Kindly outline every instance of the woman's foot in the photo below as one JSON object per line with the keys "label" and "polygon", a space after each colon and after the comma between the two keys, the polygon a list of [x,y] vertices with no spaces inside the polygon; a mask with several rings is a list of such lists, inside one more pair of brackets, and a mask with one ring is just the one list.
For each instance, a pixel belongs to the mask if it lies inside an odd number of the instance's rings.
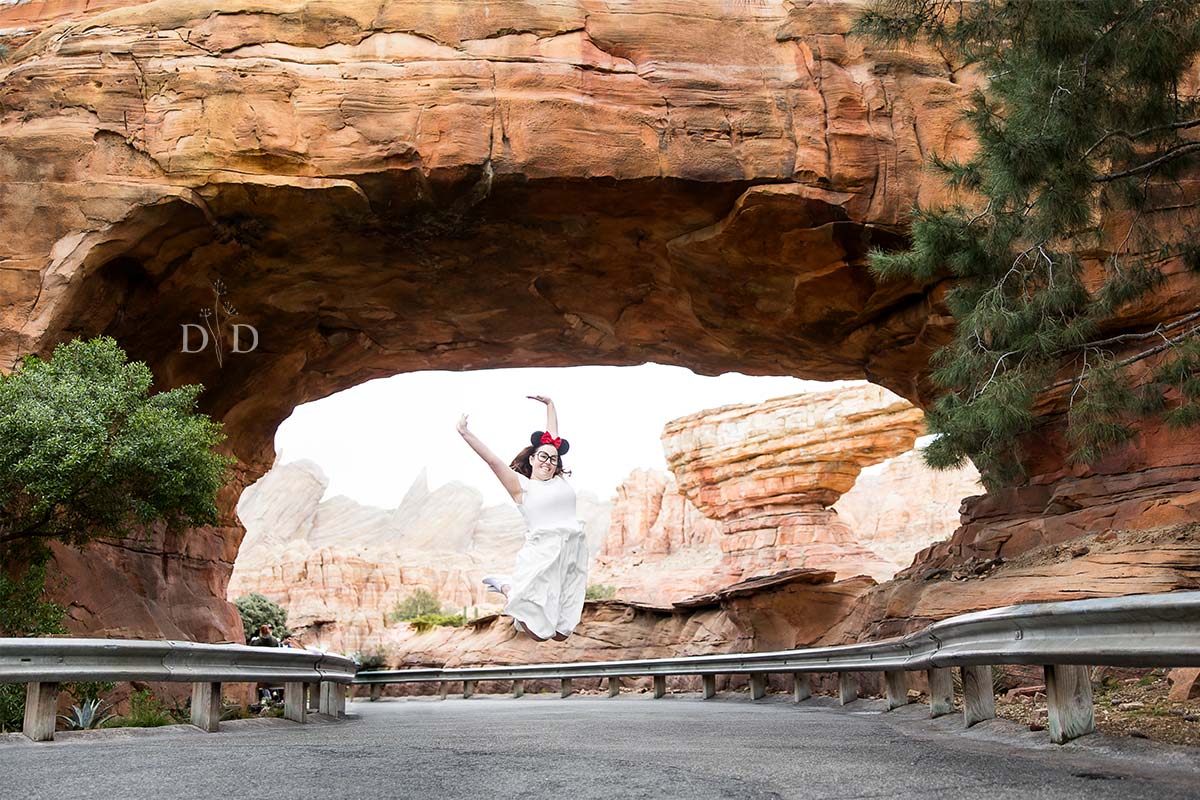
{"label": "woman's foot", "polygon": [[503,594],[506,598],[511,587],[507,579],[503,576],[499,576],[487,575],[481,581],[488,587],[490,591]]}
{"label": "woman's foot", "polygon": [[564,641],[568,638],[570,634],[565,634],[557,631],[552,638],[556,641]]}

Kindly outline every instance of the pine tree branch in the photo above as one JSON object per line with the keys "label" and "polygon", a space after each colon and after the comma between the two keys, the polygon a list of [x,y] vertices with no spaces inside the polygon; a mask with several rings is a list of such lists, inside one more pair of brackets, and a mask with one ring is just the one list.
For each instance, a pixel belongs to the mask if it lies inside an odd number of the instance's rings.
{"label": "pine tree branch", "polygon": [[1200,318],[1200,311],[1196,311],[1176,321],[1166,325],[1160,324],[1150,331],[1139,333],[1124,334],[1075,346],[1070,349],[1090,349],[1123,341],[1137,340],[1150,338],[1179,327],[1189,322]]}
{"label": "pine tree branch", "polygon": [[1153,133],[1174,130],[1181,130],[1200,126],[1200,118],[1157,126],[1153,126],[1133,133],[1122,130],[1115,130],[1107,132],[1083,153],[1083,158],[1087,158],[1097,148],[1110,138],[1116,135],[1132,141]]}
{"label": "pine tree branch", "polygon": [[1094,182],[1108,182],[1141,173],[1154,168],[1168,161],[1178,158],[1191,152],[1200,151],[1200,142],[1193,142],[1177,146],[1169,149],[1160,156],[1150,161],[1132,168],[1115,173],[1111,173],[1093,178]]}
{"label": "pine tree branch", "polygon": [[[1115,368],[1122,367],[1164,351],[1178,343],[1200,333],[1200,326],[1196,326],[1175,337],[1166,340],[1161,344],[1153,348],[1132,355],[1111,365]],[[1039,393],[1069,385],[1081,379],[1077,377],[1070,377],[1048,385],[1039,389]]]}

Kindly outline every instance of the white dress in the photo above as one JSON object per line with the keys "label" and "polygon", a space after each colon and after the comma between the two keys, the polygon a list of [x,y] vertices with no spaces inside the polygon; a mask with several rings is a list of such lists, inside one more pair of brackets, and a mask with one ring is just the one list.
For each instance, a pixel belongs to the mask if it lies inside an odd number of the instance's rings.
{"label": "white dress", "polygon": [[588,550],[582,523],[576,516],[576,496],[574,490],[561,475],[546,481],[533,480],[518,473],[518,479],[523,490],[523,503],[517,505],[528,526],[525,542],[518,554],[510,585],[509,599],[502,613],[512,616],[537,637],[549,639],[556,633],[570,634],[580,621],[587,584]]}

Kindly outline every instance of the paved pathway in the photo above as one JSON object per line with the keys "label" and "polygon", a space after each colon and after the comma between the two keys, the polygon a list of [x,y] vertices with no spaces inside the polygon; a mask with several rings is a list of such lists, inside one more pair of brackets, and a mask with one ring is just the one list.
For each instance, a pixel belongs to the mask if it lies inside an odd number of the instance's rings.
{"label": "paved pathway", "polygon": [[350,703],[351,720],[299,726],[279,719],[228,723],[220,734],[203,734],[189,726],[138,732],[114,731],[65,737],[39,746],[10,738],[0,742],[0,797],[29,799],[78,798],[166,800],[170,798],[391,798],[508,800],[512,798],[568,800],[654,798],[948,798],[1013,799],[1200,798],[1200,752],[1142,742],[1089,737],[1061,748],[1046,743],[1045,733],[1017,733],[1017,726],[996,720],[962,733],[960,717],[925,720],[925,709],[915,706],[881,715],[877,703],[863,700],[846,710],[821,697],[798,706],[777,695],[756,703],[737,695],[706,702],[693,695],[652,700],[648,695],[608,697],[531,695],[521,698],[477,696],[469,700],[425,698]]}

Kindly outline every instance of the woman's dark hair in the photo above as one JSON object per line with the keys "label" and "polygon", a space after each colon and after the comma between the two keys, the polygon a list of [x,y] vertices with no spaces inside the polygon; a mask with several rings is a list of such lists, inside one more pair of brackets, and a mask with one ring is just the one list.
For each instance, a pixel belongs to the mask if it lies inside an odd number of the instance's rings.
{"label": "woman's dark hair", "polygon": [[[543,445],[540,444],[531,444],[520,451],[510,464],[510,468],[528,478],[532,478],[532,468],[529,462],[529,458]],[[569,470],[565,470],[561,454],[560,453],[554,477],[571,474]]]}

